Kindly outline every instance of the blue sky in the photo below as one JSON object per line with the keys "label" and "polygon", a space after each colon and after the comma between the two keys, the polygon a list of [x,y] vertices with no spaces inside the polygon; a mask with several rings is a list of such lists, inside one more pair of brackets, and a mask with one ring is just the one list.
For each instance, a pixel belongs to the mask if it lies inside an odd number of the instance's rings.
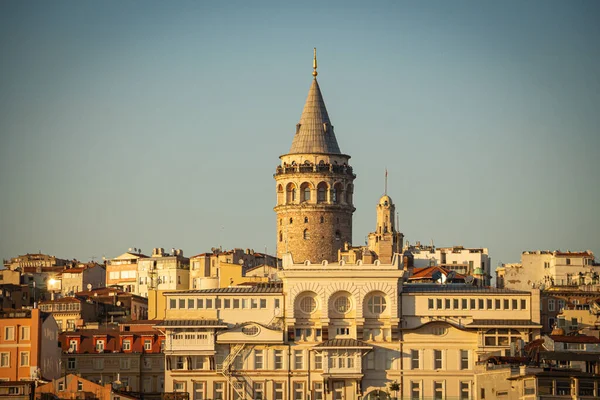
{"label": "blue sky", "polygon": [[181,248],[189,256],[219,245],[275,251],[276,232],[274,171],[280,155],[288,151],[311,82],[312,48],[318,48],[319,81],[342,152],[349,154],[357,176],[355,186],[354,244],[361,244],[375,225],[375,205],[383,192],[385,167],[389,172],[389,191],[399,211],[401,228],[407,240],[489,248],[493,263],[518,261],[522,250],[548,249],[600,251],[600,114],[600,3],[595,1],[461,2],[257,2],[62,2],[7,1],[0,3],[0,254],[4,258],[39,250],[62,257],[83,259],[113,257],[134,246],[149,254],[152,247]]}

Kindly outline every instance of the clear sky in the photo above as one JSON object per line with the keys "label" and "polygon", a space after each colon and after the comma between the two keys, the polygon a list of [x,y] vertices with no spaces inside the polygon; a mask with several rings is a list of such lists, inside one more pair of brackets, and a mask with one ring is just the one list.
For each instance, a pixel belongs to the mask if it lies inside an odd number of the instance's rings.
{"label": "clear sky", "polygon": [[375,228],[375,204],[384,191],[384,168],[389,170],[389,191],[399,211],[401,229],[408,241],[489,248],[493,264],[519,261],[521,251],[534,249],[589,250],[600,253],[600,1],[539,1],[289,2],[5,1],[0,2],[0,252],[3,258],[40,250],[64,258],[114,257],[135,246],[150,254],[152,247],[181,248],[190,256],[220,245],[275,252],[276,232],[274,171],[280,156],[289,150],[311,81],[313,47],[317,47],[320,85],[342,152],[349,154],[357,177],[355,184],[354,245],[363,244],[365,236]]}

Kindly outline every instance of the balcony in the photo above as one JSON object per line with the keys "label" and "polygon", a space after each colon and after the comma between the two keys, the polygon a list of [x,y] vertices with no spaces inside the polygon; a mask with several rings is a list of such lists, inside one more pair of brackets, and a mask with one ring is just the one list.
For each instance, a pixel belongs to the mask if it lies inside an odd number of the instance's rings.
{"label": "balcony", "polygon": [[329,164],[315,165],[311,165],[304,164],[300,165],[288,165],[284,167],[280,166],[277,166],[275,176],[280,175],[296,173],[319,173],[328,172],[334,174],[348,175],[354,178],[356,177],[353,173],[353,167],[346,165],[335,165]]}

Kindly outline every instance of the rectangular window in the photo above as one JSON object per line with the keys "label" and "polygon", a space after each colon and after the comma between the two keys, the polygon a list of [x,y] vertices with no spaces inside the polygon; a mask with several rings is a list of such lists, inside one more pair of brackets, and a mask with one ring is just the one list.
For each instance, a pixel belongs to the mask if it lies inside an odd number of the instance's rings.
{"label": "rectangular window", "polygon": [[459,299],[453,299],[453,308],[455,309],[459,309]]}
{"label": "rectangular window", "polygon": [[65,387],[64,383],[64,379],[63,381],[59,381],[58,384],[58,390],[60,391],[64,391],[64,387]]}
{"label": "rectangular window", "polygon": [[79,391],[83,391],[83,382],[81,381],[77,381],[77,390]]}
{"label": "rectangular window", "polygon": [[514,299],[512,301],[512,309],[514,310],[518,309],[518,300]]}
{"label": "rectangular window", "polygon": [[412,349],[410,355],[411,353],[411,369],[415,370],[420,368],[419,351],[419,350]]}
{"label": "rectangular window", "polygon": [[491,299],[487,299],[486,302],[486,307],[489,311],[490,310],[493,308],[493,301]]}
{"label": "rectangular window", "polygon": [[260,299],[260,308],[263,309],[267,308],[267,300],[265,299]]}
{"label": "rectangular window", "polygon": [[6,352],[2,352],[1,354],[0,352],[0,367],[9,367],[10,365],[10,353]]}
{"label": "rectangular window", "polygon": [[257,309],[258,307],[258,300],[253,298],[253,300],[252,298],[250,302],[251,304],[251,308],[253,309]]}
{"label": "rectangular window", "polygon": [[193,391],[194,389],[193,398],[195,400],[202,400],[206,399],[206,394],[205,383],[203,382],[193,382]]}
{"label": "rectangular window", "polygon": [[461,299],[461,308],[465,310],[468,308],[468,304],[467,299]]}
{"label": "rectangular window", "polygon": [[125,370],[127,370],[131,368],[130,358],[121,358],[120,361],[120,369]]}
{"label": "rectangular window", "polygon": [[324,399],[323,392],[323,383],[321,382],[314,382],[313,387],[313,399],[316,400],[322,400]]}
{"label": "rectangular window", "polygon": [[233,302],[233,308],[235,309],[239,309],[240,307],[240,300],[238,299],[234,299]]}
{"label": "rectangular window", "polygon": [[445,299],[445,309],[450,309],[451,307],[451,300],[449,299]]}
{"label": "rectangular window", "polygon": [[188,299],[187,302],[188,305],[187,306],[188,309],[193,309],[194,307],[194,299]]}
{"label": "rectangular window", "polygon": [[503,306],[504,304],[504,309],[507,310],[509,309],[509,300],[507,299],[505,299],[503,303],[504,303]]}
{"label": "rectangular window", "polygon": [[274,369],[279,370],[283,369],[283,351],[281,350],[274,350]]}
{"label": "rectangular window", "polygon": [[465,370],[469,369],[469,351],[467,350],[460,350],[460,368],[461,370]]}
{"label": "rectangular window", "polygon": [[470,398],[470,387],[469,382],[460,382],[460,400],[469,400]]}
{"label": "rectangular window", "polygon": [[20,352],[20,366],[29,366],[29,352]]}
{"label": "rectangular window", "polygon": [[320,353],[315,353],[314,361],[315,365],[314,369],[315,368],[317,370],[322,370],[322,354]]}
{"label": "rectangular window", "polygon": [[442,381],[435,381],[434,384],[434,400],[444,400],[445,396],[444,395],[444,382]]}
{"label": "rectangular window", "polygon": [[214,399],[217,400],[223,400],[224,398],[224,383],[222,382],[214,382],[213,387],[213,391]]}
{"label": "rectangular window", "polygon": [[304,400],[304,382],[294,382],[294,400]]}
{"label": "rectangular window", "polygon": [[99,352],[103,352],[104,350],[104,344],[105,344],[104,340],[97,340],[96,345],[96,351]]}
{"label": "rectangular window", "polygon": [[179,299],[179,309],[185,309],[185,299]]}
{"label": "rectangular window", "polygon": [[216,298],[215,301],[215,307],[216,309],[220,309],[221,308],[221,304],[222,302],[220,298]]}
{"label": "rectangular window", "polygon": [[274,308],[280,308],[280,299],[274,299]]}
{"label": "rectangular window", "polygon": [[436,299],[436,308],[438,309],[442,309],[442,299]]}
{"label": "rectangular window", "polygon": [[223,302],[223,308],[227,309],[231,308],[231,299],[224,299]]}
{"label": "rectangular window", "polygon": [[483,308],[484,310],[484,299],[478,299],[478,309],[482,310]]}
{"label": "rectangular window", "polygon": [[555,300],[553,299],[548,299],[548,311],[555,311]]}
{"label": "rectangular window", "polygon": [[6,341],[10,341],[14,340],[14,327],[12,326],[7,326],[9,327],[5,327],[5,339]]}
{"label": "rectangular window", "polygon": [[263,400],[264,398],[264,383],[262,382],[254,382],[253,385],[254,395],[253,399],[258,400]]}
{"label": "rectangular window", "polygon": [[93,361],[93,368],[96,370],[103,370],[104,368],[104,359],[102,358],[95,358]]}
{"label": "rectangular window", "polygon": [[470,309],[472,310],[476,309],[476,299],[470,299]]}
{"label": "rectangular window", "polygon": [[274,399],[277,400],[283,400],[284,398],[284,383],[282,382],[274,382],[273,387],[274,395]]}
{"label": "rectangular window", "polygon": [[254,352],[254,364],[255,362],[254,368],[257,369],[263,369],[264,365],[264,350],[260,349],[262,350],[255,349]]}
{"label": "rectangular window", "polygon": [[303,351],[301,350],[295,350],[294,353],[294,366],[295,370],[300,370],[304,369],[303,360]]}
{"label": "rectangular window", "polygon": [[521,301],[521,309],[525,310],[527,308],[526,305],[526,301],[527,300],[523,299]]}
{"label": "rectangular window", "polygon": [[176,305],[177,305],[176,299],[170,299],[169,304],[169,308],[172,309],[176,309]]}
{"label": "rectangular window", "polygon": [[434,299],[430,299],[432,298],[428,299],[428,309],[433,309],[434,307]]}
{"label": "rectangular window", "polygon": [[197,299],[196,302],[197,303],[196,306],[197,309],[203,309],[204,307],[204,299]]}
{"label": "rectangular window", "polygon": [[173,385],[174,391],[178,392],[182,392],[186,389],[185,388],[184,382],[178,382],[174,381]]}
{"label": "rectangular window", "polygon": [[151,340],[147,339],[145,339],[144,342],[144,350],[148,351],[151,350],[152,343]]}
{"label": "rectangular window", "polygon": [[22,326],[21,329],[20,340],[30,340],[30,327],[28,326]]}
{"label": "rectangular window", "polygon": [[442,369],[442,351],[440,350],[434,350],[434,369],[437,370]]}
{"label": "rectangular window", "polygon": [[206,299],[206,308],[208,309],[212,309],[213,307],[213,300],[211,299]]}
{"label": "rectangular window", "polygon": [[131,340],[123,340],[123,350],[126,351],[131,350]]}
{"label": "rectangular window", "polygon": [[501,309],[501,301],[500,299],[496,299],[495,302],[495,309],[497,310]]}
{"label": "rectangular window", "polygon": [[421,382],[419,381],[411,381],[410,384],[410,399],[413,400],[420,400],[421,398]]}
{"label": "rectangular window", "polygon": [[76,359],[74,358],[68,358],[67,367],[67,369],[71,370],[75,370],[76,368]]}
{"label": "rectangular window", "polygon": [[248,307],[248,299],[242,299],[241,306],[242,304],[242,309],[247,309]]}
{"label": "rectangular window", "polygon": [[180,356],[176,357],[175,369],[177,370],[181,370],[184,369],[184,357]]}

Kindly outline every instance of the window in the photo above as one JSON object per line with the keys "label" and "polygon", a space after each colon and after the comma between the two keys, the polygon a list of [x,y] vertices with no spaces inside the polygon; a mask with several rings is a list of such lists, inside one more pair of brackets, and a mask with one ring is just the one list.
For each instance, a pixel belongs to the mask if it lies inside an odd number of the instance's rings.
{"label": "window", "polygon": [[20,352],[20,366],[29,366],[29,352]]}
{"label": "window", "polygon": [[476,299],[470,299],[470,309],[472,310],[476,309]]}
{"label": "window", "polygon": [[280,308],[280,299],[276,299],[274,300],[275,308]]}
{"label": "window", "polygon": [[470,386],[469,382],[460,382],[460,400],[469,400],[470,398]]}
{"label": "window", "polygon": [[247,309],[248,307],[248,300],[244,298],[243,300],[242,298],[241,304],[241,308],[243,309]]}
{"label": "window", "polygon": [[214,398],[216,400],[223,400],[224,398],[224,383],[222,382],[214,382],[213,386]]}
{"label": "window", "polygon": [[169,304],[169,308],[172,309],[176,309],[176,305],[177,305],[176,299],[170,299]]}
{"label": "window", "polygon": [[21,327],[20,340],[30,340],[30,327],[28,326],[23,326]]}
{"label": "window", "polygon": [[148,351],[151,350],[152,346],[152,343],[150,339],[144,339],[144,350]]}
{"label": "window", "polygon": [[483,307],[484,300],[482,299],[480,299],[476,302],[478,302],[478,308],[481,310],[483,310],[484,306]]}
{"label": "window", "polygon": [[235,309],[239,309],[240,307],[240,300],[238,299],[233,299],[233,308]]}
{"label": "window", "polygon": [[[527,308],[526,305],[526,301],[527,300],[523,299],[521,301],[521,309],[525,310]],[[560,305],[560,300],[559,303]]]}
{"label": "window", "polygon": [[72,370],[76,369],[76,359],[74,358],[68,358],[67,363],[67,368],[68,370]]}
{"label": "window", "polygon": [[186,303],[185,299],[179,299],[179,309],[185,309],[185,305]]}
{"label": "window", "polygon": [[490,310],[493,308],[493,301],[491,299],[487,299],[486,302],[486,308]]}
{"label": "window", "polygon": [[512,309],[514,310],[518,309],[518,300],[514,299],[512,301]]}
{"label": "window", "polygon": [[223,304],[224,304],[224,308],[227,309],[231,308],[231,299],[224,299]]}
{"label": "window", "polygon": [[301,311],[307,314],[312,314],[316,309],[316,302],[314,298],[309,296],[305,296],[307,297],[302,298],[300,302],[300,307]]}
{"label": "window", "polygon": [[303,234],[303,239],[305,240],[309,240],[310,238],[310,233],[308,229],[304,229]]}
{"label": "window", "polygon": [[261,400],[264,399],[264,386],[263,382],[254,382],[253,385],[254,395],[253,399],[257,400]]}
{"label": "window", "polygon": [[304,365],[303,361],[304,359],[302,350],[295,350],[294,353],[294,369],[296,370],[300,370],[304,369]]}
{"label": "window", "polygon": [[194,299],[188,299],[187,304],[187,308],[189,309],[193,309],[194,307]]}
{"label": "window", "polygon": [[548,311],[555,311],[555,300],[553,299],[548,299]]}
{"label": "window", "polygon": [[175,392],[182,392],[185,390],[185,386],[184,382],[178,382],[174,381],[173,386]]}
{"label": "window", "polygon": [[350,334],[350,329],[348,328],[336,328],[336,334],[338,335],[345,336]]}
{"label": "window", "polygon": [[410,399],[413,400],[420,400],[421,398],[421,382],[419,381],[411,381],[410,384]]}
{"label": "window", "polygon": [[262,350],[255,349],[254,352],[254,369],[263,369],[264,367],[264,350],[260,349]]}
{"label": "window", "polygon": [[65,384],[64,386],[64,380],[62,380],[58,382],[58,390],[60,391],[64,391]]}
{"label": "window", "polygon": [[460,350],[460,368],[461,370],[465,370],[469,369],[469,351],[467,350]]}
{"label": "window", "polygon": [[374,295],[369,298],[367,303],[369,312],[372,314],[380,314],[384,312],[386,308],[386,301],[384,297],[380,295]]}
{"label": "window", "polygon": [[315,370],[322,370],[322,354],[320,353],[315,353],[314,360],[315,366]]}
{"label": "window", "polygon": [[501,310],[501,301],[500,299],[496,299],[495,302],[495,309],[499,310],[500,308]]}
{"label": "window", "polygon": [[461,308],[465,310],[468,308],[468,303],[467,299],[461,299]]}
{"label": "window", "polygon": [[283,351],[281,350],[274,350],[274,367],[276,370],[280,370],[283,369]]}
{"label": "window", "polygon": [[206,308],[208,309],[212,309],[213,307],[213,300],[211,299],[206,299]]}
{"label": "window", "polygon": [[509,346],[511,342],[515,342],[522,338],[518,330],[512,329],[491,329],[486,331],[484,335],[484,344],[487,346]]}
{"label": "window", "polygon": [[509,300],[507,299],[505,299],[503,303],[504,303],[503,306],[504,309],[507,310],[509,309]]}
{"label": "window", "polygon": [[97,340],[96,345],[96,351],[99,352],[103,352],[104,350],[104,344],[105,344],[104,340]]}
{"label": "window", "polygon": [[346,369],[350,369],[354,368],[354,358],[353,354],[343,350],[336,351],[330,352],[329,363],[329,368]]}
{"label": "window", "polygon": [[195,381],[193,382],[194,396],[194,400],[202,400],[206,399],[205,383],[203,382],[199,382]]}
{"label": "window", "polygon": [[131,340],[129,339],[125,339],[127,340],[123,340],[123,346],[122,346],[124,351],[128,351],[131,350]]}
{"label": "window", "polygon": [[78,344],[77,340],[73,339],[72,338],[69,342],[69,352],[76,352],[77,350],[77,344]]}
{"label": "window", "polygon": [[434,299],[430,299],[432,298],[428,299],[428,309],[434,309]]}
{"label": "window", "polygon": [[419,351],[419,350],[412,349],[410,355],[411,353],[411,369],[415,370],[420,368]]}
{"label": "window", "polygon": [[304,382],[294,382],[293,387],[293,399],[296,400],[303,400],[304,398]]}
{"label": "window", "polygon": [[323,383],[321,382],[314,382],[313,387],[313,400],[322,400],[324,399],[323,394]]}
{"label": "window", "polygon": [[436,308],[438,309],[442,309],[442,303],[443,305],[442,299],[436,299]]}
{"label": "window", "polygon": [[196,300],[197,306],[197,308],[200,309],[204,308],[204,299],[198,299]]}
{"label": "window", "polygon": [[348,297],[344,296],[338,296],[334,301],[334,307],[335,311],[341,314],[343,314],[347,313],[350,309],[350,300]]}
{"label": "window", "polygon": [[177,370],[181,370],[184,369],[184,357],[180,356],[176,357],[175,369]]}
{"label": "window", "polygon": [[152,367],[152,360],[148,358],[143,358],[143,368],[146,369],[151,369]]}
{"label": "window", "polygon": [[104,359],[102,358],[95,358],[93,361],[93,368],[96,370],[103,370],[104,368]]}
{"label": "window", "polygon": [[459,299],[453,299],[453,308],[455,309],[459,309]]}
{"label": "window", "polygon": [[571,259],[567,258],[566,261],[566,265],[571,265]]}
{"label": "window", "polygon": [[125,370],[130,369],[131,367],[131,363],[129,358],[121,358],[119,363],[120,365],[120,369]]}
{"label": "window", "polygon": [[434,400],[443,400],[444,398],[444,382],[442,381],[435,381],[434,384]]}
{"label": "window", "polygon": [[252,298],[251,301],[251,309],[257,309],[258,307],[258,300],[254,298]]}
{"label": "window", "polygon": [[83,391],[83,382],[79,380],[77,382],[77,391]]}
{"label": "window", "polygon": [[5,340],[10,341],[14,340],[14,327],[12,326],[7,326],[9,327],[5,327]]}
{"label": "window", "polygon": [[591,381],[580,380],[579,383],[579,396],[594,396],[594,383],[595,382]]}
{"label": "window", "polygon": [[437,370],[442,369],[442,351],[440,350],[434,350],[434,369]]}
{"label": "window", "polygon": [[260,309],[264,309],[267,308],[267,301],[268,300],[260,298],[262,299],[259,300],[259,305]]}
{"label": "window", "polygon": [[282,400],[284,399],[283,394],[284,396],[284,383],[282,382],[274,382],[273,386],[274,396],[275,400]]}

